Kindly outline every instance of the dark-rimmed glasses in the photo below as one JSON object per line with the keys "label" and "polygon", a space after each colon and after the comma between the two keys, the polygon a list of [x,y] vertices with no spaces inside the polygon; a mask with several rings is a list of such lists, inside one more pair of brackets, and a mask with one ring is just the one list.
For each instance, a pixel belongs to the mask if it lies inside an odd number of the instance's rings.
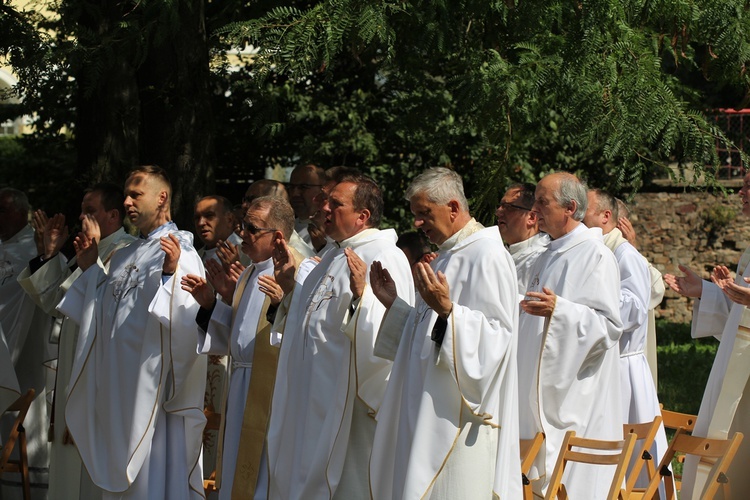
{"label": "dark-rimmed glasses", "polygon": [[275,228],[264,228],[258,227],[251,223],[245,221],[241,221],[240,226],[241,230],[253,235],[255,235],[261,232],[271,232],[278,230]]}
{"label": "dark-rimmed glasses", "polygon": [[502,209],[503,211],[510,209],[510,208],[525,211],[531,211],[531,208],[528,208],[510,203],[505,202],[501,202],[498,208],[498,210]]}

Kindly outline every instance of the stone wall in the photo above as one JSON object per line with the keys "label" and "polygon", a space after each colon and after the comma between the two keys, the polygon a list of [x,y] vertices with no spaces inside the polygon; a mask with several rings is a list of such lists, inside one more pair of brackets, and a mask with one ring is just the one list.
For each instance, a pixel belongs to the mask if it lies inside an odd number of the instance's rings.
{"label": "stone wall", "polygon": [[[750,220],[742,218],[740,197],[736,194],[716,195],[708,193],[662,193],[638,193],[629,204],[631,211],[631,221],[637,234],[637,246],[643,255],[663,273],[679,274],[678,263],[689,267],[704,278],[708,278],[713,267],[719,264],[726,265],[733,273],[742,253],[750,244]],[[656,316],[675,322],[690,322],[692,315],[692,299],[686,299],[668,289],[662,304],[656,311]]]}

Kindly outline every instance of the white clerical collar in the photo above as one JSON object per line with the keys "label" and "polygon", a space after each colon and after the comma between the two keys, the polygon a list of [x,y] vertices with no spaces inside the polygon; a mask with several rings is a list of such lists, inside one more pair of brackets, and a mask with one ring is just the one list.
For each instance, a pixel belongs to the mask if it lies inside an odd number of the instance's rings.
{"label": "white clerical collar", "polygon": [[450,250],[456,245],[471,235],[485,228],[483,225],[479,223],[472,217],[470,221],[465,226],[455,233],[439,246],[439,252]]}
{"label": "white clerical collar", "polygon": [[548,248],[551,250],[558,250],[568,242],[575,235],[588,230],[588,229],[584,224],[579,222],[575,228],[561,237],[551,240]]}
{"label": "white clerical collar", "polygon": [[260,262],[255,263],[255,261],[253,264],[258,272],[262,272],[270,270],[274,269],[273,268],[273,259],[272,257],[270,258]]}
{"label": "white clerical collar", "polygon": [[140,237],[143,239],[150,239],[160,232],[164,230],[177,230],[177,227],[175,223],[171,221],[169,221],[158,227],[153,230],[145,237],[140,232]]}
{"label": "white clerical collar", "polygon": [[339,248],[345,248],[353,246],[357,242],[362,239],[378,232],[379,230],[375,228],[369,228],[361,231],[350,237],[346,239],[336,243]]}
{"label": "white clerical collar", "polygon": [[512,244],[509,245],[508,249],[510,254],[513,255],[519,253],[528,248],[539,245],[546,235],[546,233],[540,232],[533,235],[529,238],[523,241]]}
{"label": "white clerical collar", "polygon": [[18,231],[18,232],[8,239],[0,242],[5,245],[8,244],[15,243],[29,236],[29,233],[33,237],[34,230],[31,225],[27,224],[25,227]]}

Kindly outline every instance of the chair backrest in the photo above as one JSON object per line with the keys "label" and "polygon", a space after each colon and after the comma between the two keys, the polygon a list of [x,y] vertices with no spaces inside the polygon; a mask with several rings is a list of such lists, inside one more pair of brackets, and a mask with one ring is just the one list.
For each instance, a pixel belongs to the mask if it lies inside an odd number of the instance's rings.
{"label": "chair backrest", "polygon": [[682,413],[666,410],[662,408],[662,415],[663,423],[665,428],[677,430],[677,429],[682,428],[689,432],[693,431],[697,416],[690,414]]}
{"label": "chair backrest", "polygon": [[577,437],[574,431],[567,431],[545,497],[548,500],[559,497],[568,498],[562,481],[565,465],[570,461],[595,465],[615,465],[616,469],[607,499],[614,500],[621,496],[627,467],[638,437],[634,434],[630,434],[622,441],[611,441]]}
{"label": "chair backrest", "polygon": [[520,439],[520,452],[522,479],[524,500],[529,500],[533,499],[533,490],[528,475],[535,460],[544,442],[545,436],[543,432],[537,432],[533,439]]}
{"label": "chair backrest", "polygon": [[656,474],[656,465],[649,451],[651,448],[657,433],[662,423],[662,416],[656,416],[652,422],[633,424],[623,424],[623,434],[625,438],[631,433],[637,436],[637,440],[640,444],[633,453],[636,458],[633,462],[633,466],[627,477],[625,490],[628,494],[634,490],[636,482],[644,466],[646,467],[647,475],[649,482]]}
{"label": "chair backrest", "polygon": [[[702,463],[710,465],[711,469],[700,498],[714,498],[719,488],[723,487],[728,491],[729,479],[726,474],[743,438],[743,434],[739,432],[735,433],[730,439],[714,439],[704,438],[688,435],[684,429],[679,427],[658,467],[659,475],[653,478],[644,494],[644,498],[653,498],[657,496],[660,483],[671,475],[668,467],[676,453],[681,453],[698,457]],[[665,480],[664,484],[668,499],[676,498],[670,482]],[[725,495],[726,499],[731,497]]]}

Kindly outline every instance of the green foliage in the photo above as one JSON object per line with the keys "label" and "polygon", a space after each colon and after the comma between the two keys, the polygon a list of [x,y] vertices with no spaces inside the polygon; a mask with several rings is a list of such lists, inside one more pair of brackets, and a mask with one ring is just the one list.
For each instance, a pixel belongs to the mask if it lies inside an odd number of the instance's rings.
{"label": "green foliage", "polygon": [[[230,43],[250,42],[261,49],[250,69],[261,90],[264,82],[293,81],[297,92],[312,92],[299,82],[324,81],[333,87],[360,75],[359,86],[370,87],[373,79],[386,82],[373,105],[395,115],[383,130],[366,117],[367,140],[382,146],[400,135],[404,158],[413,154],[411,144],[420,146],[420,161],[405,166],[409,177],[428,165],[449,165],[464,173],[472,172],[468,187],[480,216],[491,213],[500,190],[511,180],[532,180],[553,169],[573,170],[614,191],[639,189],[667,162],[691,163],[699,175],[711,181],[719,162],[714,143],[728,141],[702,111],[709,92],[723,87],[730,102],[716,103],[727,107],[740,104],[749,83],[743,66],[748,59],[748,20],[743,1],[716,0],[699,3],[668,0],[645,2],[457,2],[327,0],[313,3],[291,2],[267,10],[247,22],[233,23],[218,33]],[[275,130],[283,132],[311,116],[292,113],[276,116]],[[437,146],[446,137],[465,140],[465,153]],[[320,130],[337,133],[321,115],[322,129],[308,129],[310,140],[317,143]],[[406,113],[414,113],[407,121],[398,116],[405,93],[411,94]],[[330,105],[346,107],[351,92],[335,101]],[[413,122],[435,123],[435,128],[413,126]],[[324,157],[333,151],[322,146],[319,151]],[[434,102],[436,95],[438,88],[445,100]],[[353,163],[360,166],[368,164],[362,157]],[[348,144],[342,135],[334,144]],[[449,123],[449,135],[440,125]],[[325,163],[336,163],[332,154]]]}
{"label": "green foliage", "polygon": [[704,230],[710,238],[715,239],[718,234],[724,230],[731,222],[735,220],[737,216],[737,212],[733,207],[724,205],[713,205],[701,213],[702,226]]}

